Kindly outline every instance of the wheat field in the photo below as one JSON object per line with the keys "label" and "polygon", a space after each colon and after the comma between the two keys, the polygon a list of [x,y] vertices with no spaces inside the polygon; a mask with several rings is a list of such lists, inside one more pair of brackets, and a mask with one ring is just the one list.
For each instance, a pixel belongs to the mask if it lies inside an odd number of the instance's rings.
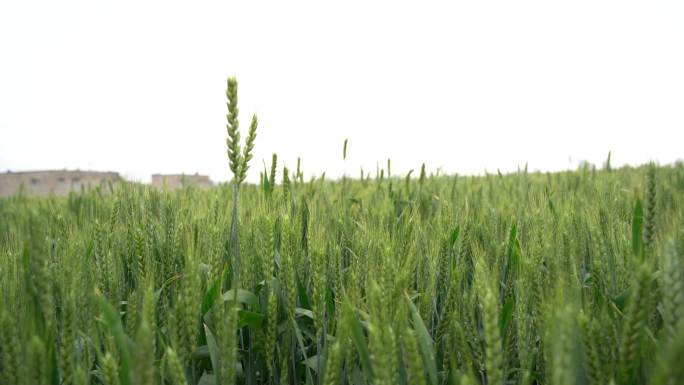
{"label": "wheat field", "polygon": [[684,384],[684,164],[616,168],[586,165],[574,171],[551,173],[527,172],[467,176],[427,174],[424,165],[418,175],[393,175],[390,161],[374,176],[335,179],[305,178],[299,164],[293,173],[273,155],[271,170],[263,170],[258,185],[245,182],[257,136],[258,118],[253,117],[242,144],[238,121],[237,81],[228,81],[227,166],[233,181],[207,190],[188,187],[170,192],[132,183],[102,186],[63,197],[42,198],[20,195],[0,200],[0,384],[208,385],[243,384],[399,384],[403,385],[478,384],[616,384]]}

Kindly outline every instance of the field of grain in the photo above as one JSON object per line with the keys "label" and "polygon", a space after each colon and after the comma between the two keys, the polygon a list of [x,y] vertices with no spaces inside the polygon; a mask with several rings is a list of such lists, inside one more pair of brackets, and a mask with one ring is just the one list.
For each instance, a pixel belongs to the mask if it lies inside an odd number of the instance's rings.
{"label": "field of grain", "polygon": [[66,197],[37,198],[22,195],[0,199],[0,384],[210,385],[215,384],[417,384],[560,384],[679,384],[684,377],[684,165],[611,168],[610,163],[566,172],[497,174],[476,177],[428,175],[425,171],[400,177],[392,173],[390,162],[372,178],[330,180],[303,177],[303,170],[287,171],[274,155],[271,169],[262,171],[260,184],[244,183],[258,124],[255,116],[242,146],[237,123],[237,84],[228,84],[228,171],[233,173],[233,182],[205,190],[188,187],[170,192],[136,184],[108,185]]}

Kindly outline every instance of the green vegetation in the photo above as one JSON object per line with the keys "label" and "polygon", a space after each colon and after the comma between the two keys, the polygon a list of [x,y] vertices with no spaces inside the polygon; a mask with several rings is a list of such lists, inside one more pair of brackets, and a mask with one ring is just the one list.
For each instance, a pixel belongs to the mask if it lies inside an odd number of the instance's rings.
{"label": "green vegetation", "polygon": [[681,381],[684,343],[684,165],[611,168],[609,159],[602,170],[585,166],[574,172],[497,174],[475,177],[429,175],[422,165],[419,178],[391,175],[390,163],[373,178],[305,181],[300,167],[291,175],[274,153],[270,170],[263,169],[259,185],[244,183],[256,138],[257,120],[254,116],[244,146],[240,145],[236,81],[228,81],[228,158],[233,182],[206,191],[191,187],[169,192],[135,184],[106,185],[62,198],[35,198],[22,195],[0,200],[0,384],[103,384],[110,385],[197,384],[489,384],[673,384]]}

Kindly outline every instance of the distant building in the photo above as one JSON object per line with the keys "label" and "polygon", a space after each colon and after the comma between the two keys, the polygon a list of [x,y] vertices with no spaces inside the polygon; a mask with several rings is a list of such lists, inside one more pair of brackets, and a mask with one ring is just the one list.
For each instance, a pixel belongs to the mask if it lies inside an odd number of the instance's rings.
{"label": "distant building", "polygon": [[18,192],[22,185],[24,190],[27,194],[43,196],[54,194],[60,196],[65,196],[71,191],[80,191],[82,187],[93,187],[98,185],[103,182],[117,182],[122,179],[118,173],[114,172],[77,171],[61,170],[47,170],[43,171],[13,172],[0,173],[0,196],[5,197],[10,196]]}
{"label": "distant building", "polygon": [[179,188],[185,185],[198,186],[196,187],[206,188],[211,187],[213,184],[209,176],[201,175],[197,174],[186,175],[184,174],[152,174],[152,186],[159,187],[167,186],[167,188],[174,189]]}

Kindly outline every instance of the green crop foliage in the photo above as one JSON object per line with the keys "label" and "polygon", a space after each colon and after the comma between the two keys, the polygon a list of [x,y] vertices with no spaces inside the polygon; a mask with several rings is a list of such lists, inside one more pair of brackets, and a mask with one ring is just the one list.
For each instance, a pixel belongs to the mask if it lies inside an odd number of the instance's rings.
{"label": "green crop foliage", "polygon": [[433,174],[422,164],[417,178],[392,174],[389,159],[376,178],[326,180],[323,176],[305,181],[300,161],[292,174],[274,155],[257,186],[245,180],[255,144],[257,121],[254,117],[241,147],[238,123],[237,81],[228,81],[228,166],[233,180],[205,191],[189,185],[171,192],[133,183],[99,186],[62,197],[32,197],[21,194],[0,200],[0,385],[67,384],[120,385],[399,384],[612,384],[620,385],[681,383],[684,337],[684,165],[610,166],[553,173],[521,172],[473,177]]}

